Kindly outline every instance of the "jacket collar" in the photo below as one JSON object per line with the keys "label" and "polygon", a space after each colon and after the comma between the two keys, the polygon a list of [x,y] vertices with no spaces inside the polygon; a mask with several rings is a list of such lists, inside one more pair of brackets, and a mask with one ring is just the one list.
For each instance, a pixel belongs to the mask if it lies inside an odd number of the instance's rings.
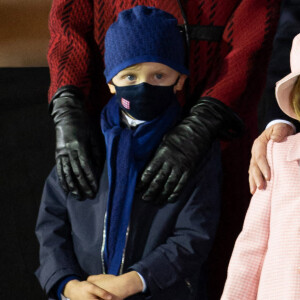
{"label": "jacket collar", "polygon": [[300,160],[300,134],[297,134],[289,138],[290,140],[290,145],[287,154],[287,161],[289,161]]}

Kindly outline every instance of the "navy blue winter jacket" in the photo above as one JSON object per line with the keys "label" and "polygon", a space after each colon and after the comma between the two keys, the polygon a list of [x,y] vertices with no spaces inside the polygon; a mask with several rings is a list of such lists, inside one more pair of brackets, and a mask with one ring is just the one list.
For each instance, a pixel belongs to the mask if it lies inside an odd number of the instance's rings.
{"label": "navy blue winter jacket", "polygon": [[[214,238],[219,217],[221,168],[219,143],[215,143],[207,156],[199,166],[176,202],[158,206],[141,200],[141,195],[137,194],[135,198],[131,215],[130,228],[126,248],[123,272],[133,269],[140,273],[144,278],[147,284],[147,293],[135,295],[133,299],[168,299],[177,300],[200,299],[198,288],[201,266],[207,257]],[[65,195],[58,181],[56,169],[51,172],[45,184],[36,228],[36,232],[40,245],[40,266],[36,272],[41,285],[49,296],[49,299],[55,299],[56,295],[55,285],[68,275],[77,275],[84,280],[87,276],[103,273],[102,241],[108,192],[108,183],[107,168],[104,168],[100,181],[100,187],[98,193],[94,199],[76,200],[70,195]]]}

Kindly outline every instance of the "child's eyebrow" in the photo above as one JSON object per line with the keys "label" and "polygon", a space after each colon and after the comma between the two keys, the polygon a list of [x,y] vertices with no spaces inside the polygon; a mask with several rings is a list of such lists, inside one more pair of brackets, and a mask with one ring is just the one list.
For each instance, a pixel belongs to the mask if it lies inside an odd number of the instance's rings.
{"label": "child's eyebrow", "polygon": [[153,72],[158,73],[165,73],[166,71],[166,69],[160,68],[161,69],[157,69],[153,70]]}

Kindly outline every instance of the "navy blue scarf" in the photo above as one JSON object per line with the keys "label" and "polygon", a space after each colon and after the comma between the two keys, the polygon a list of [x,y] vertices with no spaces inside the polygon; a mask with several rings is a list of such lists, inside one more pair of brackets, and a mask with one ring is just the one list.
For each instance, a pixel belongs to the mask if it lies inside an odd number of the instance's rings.
{"label": "navy blue scarf", "polygon": [[125,128],[120,118],[120,108],[118,103],[116,97],[112,98],[102,111],[101,118],[101,127],[105,138],[107,155],[106,156],[108,168],[109,188],[107,209],[106,236],[104,257],[107,273],[110,274],[118,275],[121,263],[126,240],[126,232],[129,224],[136,183],[138,176],[150,159],[162,139],[164,134],[172,128],[179,119],[181,109],[174,94],[174,101],[161,116],[140,125],[135,129]]}

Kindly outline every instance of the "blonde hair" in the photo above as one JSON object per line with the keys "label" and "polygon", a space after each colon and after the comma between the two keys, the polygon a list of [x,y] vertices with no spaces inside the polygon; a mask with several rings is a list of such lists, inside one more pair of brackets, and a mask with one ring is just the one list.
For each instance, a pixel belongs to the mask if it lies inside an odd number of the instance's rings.
{"label": "blonde hair", "polygon": [[300,76],[298,76],[297,80],[294,85],[290,95],[291,97],[291,104],[296,115],[298,120],[300,120]]}

